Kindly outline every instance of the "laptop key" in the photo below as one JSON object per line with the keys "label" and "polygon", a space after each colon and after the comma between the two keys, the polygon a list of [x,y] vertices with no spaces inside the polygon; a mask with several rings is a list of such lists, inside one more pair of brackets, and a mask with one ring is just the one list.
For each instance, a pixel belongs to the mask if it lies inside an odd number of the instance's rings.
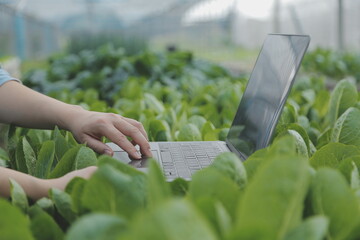
{"label": "laptop key", "polygon": [[170,152],[160,152],[161,156],[161,159],[163,163],[171,163],[174,161],[172,161]]}

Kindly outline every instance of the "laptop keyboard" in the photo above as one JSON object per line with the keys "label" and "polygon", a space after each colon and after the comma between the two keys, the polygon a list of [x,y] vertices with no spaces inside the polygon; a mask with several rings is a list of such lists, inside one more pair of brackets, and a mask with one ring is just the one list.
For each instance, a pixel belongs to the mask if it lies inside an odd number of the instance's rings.
{"label": "laptop keyboard", "polygon": [[167,178],[172,179],[179,177],[184,178],[190,178],[193,173],[197,171],[210,165],[216,156],[222,152],[222,151],[217,143],[201,142],[195,142],[193,143],[159,143],[162,164],[164,173]]}

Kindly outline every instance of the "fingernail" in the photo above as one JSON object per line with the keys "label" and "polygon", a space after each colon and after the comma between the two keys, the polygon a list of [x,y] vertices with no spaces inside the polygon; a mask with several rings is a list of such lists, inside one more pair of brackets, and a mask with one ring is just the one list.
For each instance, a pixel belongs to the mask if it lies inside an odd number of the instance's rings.
{"label": "fingernail", "polygon": [[104,154],[111,156],[113,156],[113,152],[111,150],[107,149],[105,149]]}
{"label": "fingernail", "polygon": [[137,152],[135,152],[135,155],[137,159],[141,159],[143,157]]}

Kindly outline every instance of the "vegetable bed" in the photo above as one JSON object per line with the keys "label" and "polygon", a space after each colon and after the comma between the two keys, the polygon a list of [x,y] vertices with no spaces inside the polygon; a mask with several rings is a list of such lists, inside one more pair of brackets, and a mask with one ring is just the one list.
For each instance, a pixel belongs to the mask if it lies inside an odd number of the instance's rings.
{"label": "vegetable bed", "polygon": [[[360,239],[360,114],[359,95],[353,78],[341,79],[330,92],[326,87],[326,78],[316,69],[316,75],[310,68],[300,73],[279,121],[272,144],[267,148],[256,152],[243,163],[233,153],[225,153],[217,157],[211,166],[196,173],[190,182],[180,179],[167,183],[158,165],[151,160],[149,173],[145,174],[108,156],[99,156],[86,146],[78,144],[70,133],[57,129],[49,131],[8,127],[6,131],[7,148],[0,151],[0,164],[42,178],[52,178],[64,175],[70,171],[92,165],[98,165],[100,169],[88,180],[77,178],[70,182],[64,192],[52,188],[48,197],[33,202],[28,199],[19,185],[13,180],[11,199],[0,199],[0,239],[125,239],[189,239],[248,239],[285,240]],[[65,55],[50,59],[50,68],[43,70],[36,70],[27,74],[24,84],[66,102],[79,105],[90,110],[118,113],[141,121],[148,132],[151,141],[177,141],[224,140],[229,128],[246,84],[246,76],[236,77],[232,76],[219,66],[196,59],[188,52],[158,53],[147,52],[134,56],[126,56],[122,50],[106,46],[93,51],[84,51],[77,55]],[[304,63],[309,67],[314,58],[308,57]],[[341,72],[345,76],[353,76],[353,72]]]}

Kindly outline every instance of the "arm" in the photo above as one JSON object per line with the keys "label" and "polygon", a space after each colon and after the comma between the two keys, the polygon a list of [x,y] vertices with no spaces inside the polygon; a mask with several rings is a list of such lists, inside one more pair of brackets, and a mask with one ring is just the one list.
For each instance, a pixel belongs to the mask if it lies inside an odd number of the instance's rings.
{"label": "arm", "polygon": [[98,168],[93,166],[68,173],[62,177],[55,179],[42,179],[36,178],[32,176],[6,168],[0,166],[0,195],[4,197],[10,197],[10,185],[9,180],[10,178],[16,181],[24,190],[27,195],[34,200],[40,199],[40,198],[48,196],[48,191],[52,188],[57,188],[63,191],[70,180],[76,176],[85,178],[89,178],[93,172]]}
{"label": "arm", "polygon": [[[150,146],[147,139],[147,135],[141,123],[134,120],[126,118],[116,114],[108,113],[102,113],[87,111],[78,106],[67,104],[44,95],[30,89],[14,81],[10,81],[0,86],[0,122],[13,124],[19,126],[30,128],[35,128],[52,129],[56,126],[72,132],[78,142],[85,143],[97,152],[112,155],[112,150],[105,144],[101,142],[101,137],[105,136],[129,153],[132,158],[137,159],[142,158],[134,146],[134,144],[139,144],[141,153],[146,156],[151,156]],[[128,136],[133,140],[133,144],[125,137]]]}

